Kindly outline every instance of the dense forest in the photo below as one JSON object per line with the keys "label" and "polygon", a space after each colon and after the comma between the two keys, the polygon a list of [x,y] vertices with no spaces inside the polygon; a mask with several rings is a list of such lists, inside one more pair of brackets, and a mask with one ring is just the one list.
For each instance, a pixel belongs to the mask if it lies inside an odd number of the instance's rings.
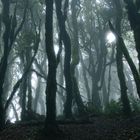
{"label": "dense forest", "polygon": [[[124,139],[136,140],[140,139],[137,135],[140,131],[140,48],[140,0],[0,0],[0,140],[21,139],[26,140],[39,139],[45,140],[51,139],[88,140],[92,139],[109,140],[115,139],[119,140]],[[127,134],[122,137],[117,136],[127,128]],[[29,137],[24,137],[28,134],[21,135],[24,131],[30,129]],[[116,121],[119,125],[115,129]],[[19,139],[13,137],[20,135]],[[123,130],[118,132],[122,126]],[[21,128],[22,132],[17,133]],[[89,128],[91,132],[86,132]],[[105,129],[108,130],[105,134]],[[112,136],[108,134],[116,135]],[[103,135],[98,137],[97,135]],[[104,135],[108,135],[106,138]],[[10,135],[10,137],[5,136]]]}

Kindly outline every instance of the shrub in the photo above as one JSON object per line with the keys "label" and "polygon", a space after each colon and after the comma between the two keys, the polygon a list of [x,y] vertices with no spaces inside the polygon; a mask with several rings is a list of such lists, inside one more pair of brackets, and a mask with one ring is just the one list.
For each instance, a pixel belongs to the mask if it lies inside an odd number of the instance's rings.
{"label": "shrub", "polygon": [[136,98],[132,96],[129,97],[131,106],[133,112],[138,113],[140,113],[140,103],[139,99]]}
{"label": "shrub", "polygon": [[87,102],[86,107],[88,113],[101,114],[102,112],[103,111],[99,108],[96,108],[92,102]]}
{"label": "shrub", "polygon": [[120,100],[119,101],[111,100],[110,103],[105,106],[104,113],[107,115],[114,116],[123,114],[122,113],[122,104]]}

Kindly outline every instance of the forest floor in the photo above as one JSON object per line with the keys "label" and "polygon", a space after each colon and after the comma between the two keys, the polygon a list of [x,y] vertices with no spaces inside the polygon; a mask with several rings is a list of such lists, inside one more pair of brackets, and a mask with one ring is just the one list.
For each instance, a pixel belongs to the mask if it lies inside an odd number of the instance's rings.
{"label": "forest floor", "polygon": [[139,115],[129,118],[125,118],[119,117],[111,118],[103,116],[95,116],[90,119],[90,122],[79,122],[73,123],[75,122],[64,123],[60,123],[59,126],[60,130],[64,133],[50,135],[46,137],[45,134],[43,137],[43,134],[41,130],[43,129],[43,123],[36,122],[22,123],[12,124],[10,125],[0,133],[0,140],[140,140],[140,115]]}

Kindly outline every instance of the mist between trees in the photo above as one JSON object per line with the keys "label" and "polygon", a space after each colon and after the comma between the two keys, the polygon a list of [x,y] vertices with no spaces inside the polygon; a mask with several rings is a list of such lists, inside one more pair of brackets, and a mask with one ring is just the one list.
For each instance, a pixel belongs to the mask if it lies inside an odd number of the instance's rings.
{"label": "mist between trees", "polygon": [[139,0],[107,0],[39,0],[1,0],[0,5],[0,127],[1,131],[5,127],[7,120],[12,122],[19,121],[41,120],[45,121],[44,125],[46,129],[50,125],[56,124],[56,120],[72,120],[79,119],[83,117],[88,118],[90,115],[103,114],[111,115],[109,114],[130,116],[134,113],[138,113],[140,110],[139,96],[140,98],[140,13],[139,15],[140,4]]}

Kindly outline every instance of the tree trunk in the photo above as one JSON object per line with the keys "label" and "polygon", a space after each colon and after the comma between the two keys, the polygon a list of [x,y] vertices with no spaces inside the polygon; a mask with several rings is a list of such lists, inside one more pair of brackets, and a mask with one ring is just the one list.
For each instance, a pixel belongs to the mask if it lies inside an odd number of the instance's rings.
{"label": "tree trunk", "polygon": [[104,79],[102,91],[103,93],[103,104],[105,108],[107,104],[108,106],[109,102],[109,98],[110,94],[108,94],[106,84],[105,79]]}
{"label": "tree trunk", "polygon": [[72,55],[71,71],[71,72],[73,87],[73,93],[76,103],[78,107],[79,116],[80,115],[84,115],[85,113],[85,109],[80,93],[77,81],[75,75],[76,68],[79,63],[79,58],[80,60],[79,53],[79,47],[78,32],[77,14],[78,11],[77,10],[76,6],[78,5],[78,1],[76,0],[72,0],[71,4],[72,12],[72,18],[73,34],[73,40]]}
{"label": "tree trunk", "polygon": [[140,19],[139,21],[140,17],[139,8],[136,7],[138,6],[137,3],[135,5],[133,0],[124,0],[124,2],[125,2],[127,6],[126,6],[128,13],[128,18],[130,22],[131,27],[134,33],[134,37],[136,45],[136,49],[138,54],[139,66],[139,73],[140,71]]}
{"label": "tree trunk", "polygon": [[48,59],[48,75],[47,79],[46,94],[46,106],[47,110],[46,115],[45,128],[47,129],[50,125],[54,125],[56,121],[56,92],[57,88],[56,83],[56,70],[57,66],[56,63],[56,59],[54,50],[53,41],[53,0],[46,0],[46,21],[45,26],[46,32],[45,37],[46,35],[46,51]]}
{"label": "tree trunk", "polygon": [[27,85],[27,79],[25,76],[22,81],[22,83],[20,87],[20,91],[21,89],[20,93],[21,95],[20,96],[21,100],[20,98],[21,102],[21,109],[22,107],[21,116],[21,120],[24,121],[25,121],[27,116],[25,115],[27,115],[26,112],[26,99]]}
{"label": "tree trunk", "polygon": [[[121,94],[121,99],[123,106],[123,111],[126,116],[129,116],[131,114],[131,110],[129,101],[127,93],[127,88],[126,84],[125,77],[123,70],[123,62],[122,57],[123,59],[123,54],[121,49],[121,45],[119,41],[117,43],[116,61],[117,65],[117,69],[118,77],[120,82]],[[122,15],[122,11],[120,3],[120,1],[117,1],[116,3],[115,1],[117,13],[116,24],[116,29],[120,35],[121,33],[121,25]]]}
{"label": "tree trunk", "polygon": [[125,78],[125,76],[123,72],[123,66],[122,55],[123,57],[122,52],[120,48],[119,44],[118,42],[117,49],[116,59],[117,65],[117,69],[118,77],[120,82],[121,94],[121,100],[123,104],[123,111],[125,115],[129,116],[131,112],[130,104],[128,99],[127,92],[127,88]]}
{"label": "tree trunk", "polygon": [[84,83],[87,93],[88,102],[91,102],[91,98],[89,84],[88,83],[87,74],[85,68],[85,66],[82,54],[81,55],[81,50],[80,52],[80,56],[81,60],[80,58],[81,62],[82,68],[83,73]]}
{"label": "tree trunk", "polygon": [[64,108],[64,113],[66,118],[72,118],[72,97],[73,99],[72,90],[72,86],[71,69],[71,64],[70,66],[71,58],[71,43],[70,38],[66,30],[65,19],[67,15],[66,16],[66,11],[63,12],[65,12],[63,15],[62,10],[62,0],[55,0],[56,10],[56,11],[58,22],[59,27],[60,31],[60,35],[62,40],[64,44],[65,50],[64,67],[64,73],[66,85],[66,100]]}
{"label": "tree trunk", "polygon": [[39,90],[41,90],[41,86],[40,81],[41,83],[41,79],[42,78],[38,77],[37,88],[36,89],[34,103],[33,109],[36,113],[37,111],[38,103],[40,96],[41,91]]}
{"label": "tree trunk", "polygon": [[97,82],[95,77],[92,77],[92,100],[94,107],[97,111],[100,111],[101,109],[101,102],[99,94],[98,82]]}
{"label": "tree trunk", "polygon": [[3,9],[2,14],[3,18],[3,22],[5,26],[5,30],[3,35],[4,47],[4,51],[0,64],[0,130],[3,129],[5,122],[5,115],[3,103],[3,88],[5,76],[7,68],[8,59],[9,51],[9,45],[10,29],[10,22],[9,11],[10,5],[9,0],[5,1],[6,0],[2,0]]}
{"label": "tree trunk", "polygon": [[6,111],[3,106],[2,100],[3,92],[3,88],[5,76],[7,68],[8,57],[12,46],[18,34],[22,28],[25,20],[26,10],[24,12],[24,16],[22,21],[19,27],[15,32],[15,29],[17,25],[15,24],[16,20],[16,11],[13,16],[13,17],[11,16],[9,12],[10,8],[10,0],[1,0],[3,8],[2,13],[2,20],[4,24],[5,28],[5,30],[3,36],[4,48],[3,46],[4,50],[3,54],[0,64],[0,111],[1,109],[0,114],[0,128],[1,130],[4,126],[5,122],[5,117]]}
{"label": "tree trunk", "polygon": [[28,80],[27,84],[28,82],[28,96],[27,109],[28,111],[32,111],[32,86],[31,82],[32,74],[33,73],[29,72],[28,77],[27,81]]}

